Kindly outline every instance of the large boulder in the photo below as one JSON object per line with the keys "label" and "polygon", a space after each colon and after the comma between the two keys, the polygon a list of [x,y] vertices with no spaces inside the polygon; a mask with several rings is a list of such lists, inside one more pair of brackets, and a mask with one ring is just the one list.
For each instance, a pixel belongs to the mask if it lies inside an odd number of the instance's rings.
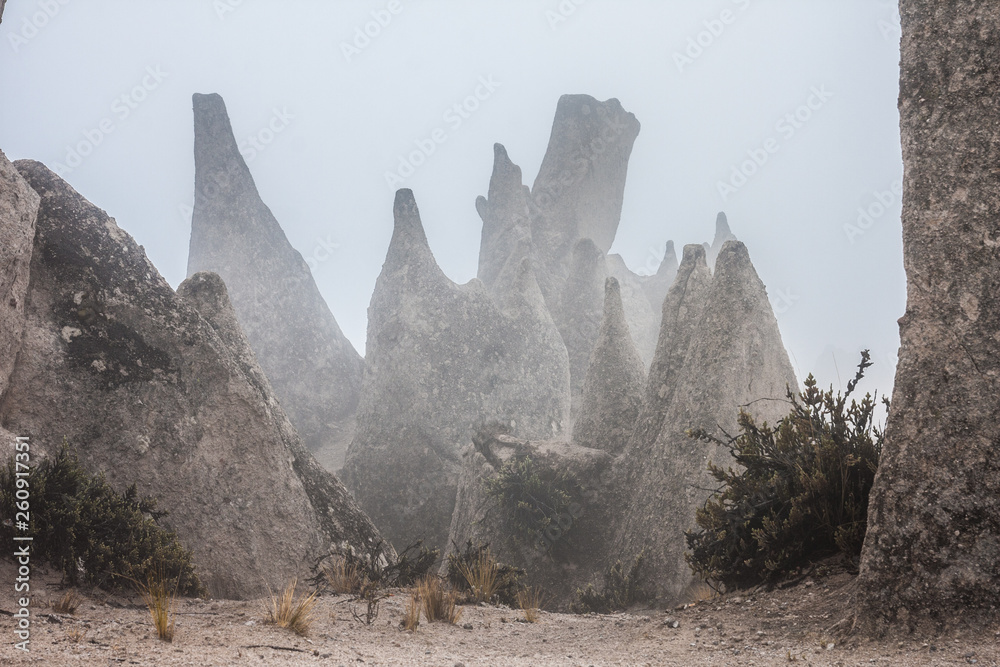
{"label": "large boulder", "polygon": [[[647,398],[653,404],[644,408],[642,419],[654,420],[663,413],[661,425],[653,440],[646,439],[657,429],[641,424],[620,461],[623,491],[629,498],[616,542],[628,557],[646,553],[650,585],[665,600],[677,599],[693,579],[684,557],[686,547],[684,532],[693,528],[695,512],[707,499],[714,484],[706,468],[709,461],[724,467],[733,461],[727,449],[688,437],[688,429],[703,429],[721,437],[723,432],[736,433],[738,410],[744,406],[759,419],[773,422],[785,412],[784,402],[761,399],[781,399],[796,382],[765,290],[742,243],[732,240],[723,245],[707,292],[704,288],[705,259],[700,248],[687,249],[677,279],[685,281],[683,292],[678,281],[664,303],[664,330],[648,383]],[[704,303],[698,308],[699,295],[704,293]]]}
{"label": "large boulder", "polygon": [[25,304],[29,280],[29,274],[39,197],[0,150],[0,398],[4,394],[21,342],[25,321]]}
{"label": "large boulder", "polygon": [[304,443],[332,470],[340,469],[353,434],[354,414],[359,400],[363,360],[342,332],[319,291],[304,258],[290,244],[274,216],[260,198],[253,179],[235,141],[224,102],[218,94],[193,95],[195,136],[195,197],[188,263],[188,276],[200,271],[215,271],[224,279],[241,325],[261,365]]}
{"label": "large boulder", "polygon": [[110,484],[120,490],[134,483],[142,494],[154,495],[170,514],[163,521],[192,552],[196,569],[211,596],[245,598],[283,587],[289,578],[302,575],[333,545],[363,548],[379,534],[337,481],[310,461],[238,329],[221,281],[215,276],[195,275],[177,295],[148,260],[142,248],[109,217],[38,162],[20,161],[14,165],[40,197],[23,342],[0,412],[0,421],[16,434],[30,436],[36,453],[50,456],[64,441],[74,448],[87,470],[105,473]]}
{"label": "large boulder", "polygon": [[394,231],[369,309],[366,367],[358,413],[357,432],[349,450],[342,478],[368,513],[395,545],[401,547],[422,539],[429,545],[445,547],[454,506],[462,447],[469,442],[476,424],[498,420],[523,437],[553,437],[568,429],[568,361],[529,265],[524,260],[498,275],[495,300],[479,280],[457,286],[439,269],[428,244],[411,190],[399,190],[394,205]]}
{"label": "large boulder", "polygon": [[581,446],[608,451],[616,455],[624,448],[634,429],[639,412],[646,382],[645,366],[636,349],[626,322],[618,280],[609,277],[606,282],[604,312],[598,341],[592,354],[585,381],[581,412],[573,427],[573,443]]}
{"label": "large boulder", "polygon": [[995,3],[975,0],[940,3],[923,0],[901,0],[902,35],[899,106],[904,170],[902,222],[908,305],[900,323],[901,348],[881,459],[870,500],[867,531],[859,577],[859,627],[880,633],[894,626],[926,626],[936,631],[955,623],[965,628],[987,621],[992,631],[1000,604],[1000,350],[1000,90],[995,64],[1000,60],[1000,22]]}

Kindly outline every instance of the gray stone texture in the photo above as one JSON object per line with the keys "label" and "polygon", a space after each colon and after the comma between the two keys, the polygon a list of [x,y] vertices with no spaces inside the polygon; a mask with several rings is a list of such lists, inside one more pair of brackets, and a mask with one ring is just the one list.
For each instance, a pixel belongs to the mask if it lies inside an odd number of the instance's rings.
{"label": "gray stone texture", "polygon": [[38,162],[20,161],[14,166],[42,198],[36,225],[23,343],[0,409],[0,421],[10,432],[31,437],[35,455],[50,455],[64,441],[74,448],[87,470],[103,473],[118,490],[135,483],[141,494],[154,496],[169,514],[163,521],[193,553],[197,572],[213,597],[250,598],[283,587],[292,576],[304,576],[312,562],[333,544],[357,546],[379,537],[376,529],[329,473],[319,478],[237,329],[218,277],[195,276],[182,290],[187,299],[175,294],[131,237],[109,217]]}
{"label": "gray stone texture", "polygon": [[4,394],[21,342],[24,326],[25,301],[28,289],[29,274],[39,197],[28,185],[2,151],[0,151],[0,399]]}
{"label": "gray stone texture", "polygon": [[353,431],[364,363],[342,332],[319,291],[304,258],[290,244],[277,221],[261,199],[247,165],[239,152],[223,100],[217,94],[193,95],[195,138],[195,196],[187,275],[202,271],[216,271],[225,281],[241,325],[265,373],[306,446],[335,471],[342,465]]}
{"label": "gray stone texture", "polygon": [[[744,244],[729,240],[717,257],[716,271],[706,289],[704,283],[705,266],[701,248],[688,245],[678,278],[664,304],[664,325],[648,384],[647,397],[655,406],[645,406],[636,434],[619,462],[622,489],[629,497],[617,537],[626,557],[646,552],[651,584],[657,595],[670,601],[679,597],[693,579],[684,557],[684,531],[693,529],[695,510],[703,505],[714,485],[706,467],[710,460],[724,467],[732,461],[728,450],[688,437],[687,429],[702,428],[721,436],[720,428],[735,434],[738,411],[743,405],[755,416],[772,422],[787,411],[785,402],[759,399],[783,399],[787,388],[797,386],[766,292],[754,269]],[[664,417],[654,440],[648,438],[658,429],[643,425],[642,420],[655,419],[661,411]]]}
{"label": "gray stone texture", "polygon": [[956,623],[966,628],[987,620],[992,631],[1000,603],[1000,340],[1000,82],[995,64],[1000,61],[1000,18],[995,3],[976,0],[943,3],[926,0],[901,0],[901,72],[899,104],[904,172],[902,223],[908,306],[900,322],[901,346],[883,452],[869,506],[868,530],[862,556],[858,598],[859,627],[876,632],[922,625],[939,631]]}
{"label": "gray stone texture", "polygon": [[399,548],[423,538],[428,545],[445,547],[454,506],[462,446],[469,442],[475,425],[486,421],[502,421],[523,437],[552,437],[568,427],[568,362],[529,265],[522,260],[513,273],[497,276],[496,301],[478,279],[461,286],[454,283],[439,269],[428,244],[411,190],[399,190],[394,205],[394,232],[369,308],[366,369],[358,412],[358,425],[342,478],[387,537]]}
{"label": "gray stone texture", "polygon": [[598,341],[592,353],[584,387],[581,413],[573,427],[573,443],[588,448],[605,450],[617,455],[624,448],[634,429],[642,401],[646,382],[645,365],[636,350],[626,322],[619,285],[615,278],[608,278],[606,282],[603,318]]}

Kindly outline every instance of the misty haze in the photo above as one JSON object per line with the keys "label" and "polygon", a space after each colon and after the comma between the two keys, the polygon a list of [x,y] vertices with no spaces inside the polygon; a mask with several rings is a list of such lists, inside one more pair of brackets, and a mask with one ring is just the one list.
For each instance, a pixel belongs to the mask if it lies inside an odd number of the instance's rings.
{"label": "misty haze", "polygon": [[1000,304],[1000,133],[997,123],[1000,11],[982,0],[874,2],[579,0],[122,3],[28,0],[0,3],[0,409],[0,536],[10,557],[0,560],[0,620],[11,664],[279,664],[510,665],[859,663],[996,664],[1000,514]]}

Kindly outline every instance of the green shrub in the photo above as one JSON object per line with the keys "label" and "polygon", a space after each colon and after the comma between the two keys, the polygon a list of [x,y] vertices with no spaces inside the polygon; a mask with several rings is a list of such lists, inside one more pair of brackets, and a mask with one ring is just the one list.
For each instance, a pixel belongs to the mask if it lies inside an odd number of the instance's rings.
{"label": "green shrub", "polygon": [[[177,590],[182,593],[196,595],[204,592],[190,562],[190,553],[181,546],[175,534],[156,524],[167,512],[157,510],[155,499],[139,496],[135,484],[120,494],[108,484],[102,474],[91,476],[79,464],[77,457],[64,445],[55,457],[43,460],[31,469],[27,478],[30,491],[30,529],[33,559],[50,564],[62,572],[65,583],[72,585],[86,584],[115,589],[126,587],[132,582],[145,581],[150,573],[156,571],[177,582]],[[13,458],[0,472],[0,515],[13,518],[15,510],[15,468]],[[3,523],[0,527],[0,540],[7,544],[12,543],[13,527]]]}
{"label": "green shrub", "polygon": [[644,561],[644,554],[639,554],[627,572],[622,561],[616,561],[604,576],[604,587],[600,593],[591,584],[585,589],[577,589],[577,601],[571,606],[574,613],[609,613],[627,608],[637,603],[649,600],[653,596],[641,585],[641,578]]}
{"label": "green shrub", "polygon": [[[470,598],[475,599],[481,594],[473,588],[473,584],[470,580],[469,573],[479,574],[483,572],[485,563],[489,564],[490,576],[493,580],[492,587],[492,596],[502,604],[513,606],[517,604],[517,596],[520,589],[520,579],[525,575],[525,571],[519,568],[499,563],[491,555],[488,544],[474,545],[470,539],[463,550],[453,543],[455,551],[447,555],[447,579],[453,588],[464,593]],[[473,581],[480,577],[472,577]]]}
{"label": "green shrub", "polygon": [[514,456],[500,466],[496,474],[484,481],[485,494],[499,507],[507,534],[525,546],[538,547],[542,545],[547,552],[555,542],[544,537],[551,526],[558,529],[558,534],[564,537],[573,524],[564,518],[574,516],[574,496],[580,494],[572,478],[564,472],[545,468],[539,469],[528,455]]}
{"label": "green shrub", "polygon": [[882,432],[871,423],[877,399],[868,394],[859,402],[847,400],[870,363],[867,349],[845,394],[818,390],[812,374],[805,380],[805,389],[797,395],[787,390],[792,409],[775,427],[758,426],[750,415],[740,410],[738,435],[725,442],[701,432],[691,432],[692,437],[727,445],[740,469],[722,469],[710,463],[709,471],[723,485],[697,513],[698,531],[687,534],[689,564],[700,578],[723,584],[728,590],[771,582],[812,560],[840,552],[856,563],[866,531],[868,498],[882,447]]}

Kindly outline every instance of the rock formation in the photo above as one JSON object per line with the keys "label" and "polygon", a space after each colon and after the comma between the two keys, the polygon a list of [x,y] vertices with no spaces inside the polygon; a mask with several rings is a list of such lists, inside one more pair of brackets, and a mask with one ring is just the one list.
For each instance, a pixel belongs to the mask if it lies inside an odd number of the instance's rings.
{"label": "rock formation", "polygon": [[29,273],[39,198],[0,150],[0,398],[5,391],[21,342],[25,320],[24,312],[29,280]]}
{"label": "rock formation", "polygon": [[[707,286],[703,249],[688,245],[677,279],[664,304],[664,324],[647,387],[646,402],[636,432],[619,462],[622,492],[630,495],[616,542],[630,558],[642,552],[646,553],[650,582],[659,596],[674,600],[692,580],[683,556],[686,547],[683,532],[694,527],[695,510],[705,502],[712,484],[707,468],[708,461],[724,466],[731,460],[728,451],[688,437],[686,430],[699,427],[721,436],[720,428],[734,434],[739,407],[755,402],[747,408],[759,418],[773,421],[786,411],[784,403],[758,400],[784,397],[786,388],[797,384],[765,291],[742,242],[728,241],[717,258],[716,272]],[[662,413],[662,424],[658,430],[654,423]]]}
{"label": "rock formation", "polygon": [[487,198],[480,196],[476,201],[476,208],[483,222],[478,277],[488,288],[492,288],[505,267],[509,265],[517,266],[531,254],[531,228],[528,212],[529,189],[522,184],[521,168],[511,162],[504,147],[498,143],[494,145],[494,165]]}
{"label": "rock formation", "polygon": [[624,315],[636,349],[643,362],[644,367],[648,368],[654,353],[660,327],[662,299],[654,305],[650,300],[646,285],[653,278],[639,275],[629,269],[620,254],[607,255],[606,262],[607,275],[615,278],[619,283]]}
{"label": "rock formation", "polygon": [[655,274],[643,281],[643,288],[654,312],[659,313],[667,293],[673,283],[678,271],[678,263],[673,241],[668,241],[665,248],[664,254]]}
{"label": "rock formation", "polygon": [[623,449],[632,433],[638,416],[646,382],[645,365],[636,350],[626,322],[618,280],[608,277],[605,289],[604,313],[598,340],[591,357],[585,383],[580,417],[576,420],[573,430],[573,443],[581,446],[608,451],[616,455]]}
{"label": "rock formation", "polygon": [[707,260],[708,266],[714,270],[716,260],[725,243],[730,240],[737,240],[735,235],[733,235],[729,226],[726,214],[722,211],[717,214],[715,235],[711,244],[706,244]]}
{"label": "rock formation", "polygon": [[1000,23],[994,3],[966,0],[942,5],[924,0],[901,0],[902,35],[899,107],[904,168],[902,221],[908,304],[900,323],[901,348],[882,455],[869,506],[868,527],[859,576],[859,626],[879,633],[893,625],[920,626],[927,622],[936,632],[958,622],[964,629],[986,620],[993,629],[1000,602],[1000,371],[1000,126],[997,122],[1000,81],[989,64],[1000,60]]}
{"label": "rock formation", "polygon": [[399,190],[394,205],[394,233],[369,307],[366,370],[358,412],[358,425],[342,476],[361,504],[395,545],[403,547],[423,538],[429,545],[445,546],[454,505],[461,450],[469,441],[476,423],[500,420],[523,437],[553,437],[568,427],[568,363],[565,350],[547,313],[530,264],[523,261],[496,276],[496,301],[479,280],[456,286],[439,268],[428,245],[412,192]]}
{"label": "rock formation", "polygon": [[379,537],[375,528],[333,476],[321,470],[302,447],[237,326],[222,283],[216,275],[196,274],[175,294],[135,242],[111,219],[38,162],[20,161],[14,165],[40,198],[22,345],[0,408],[0,422],[16,434],[31,436],[35,455],[50,454],[64,441],[75,449],[83,465],[92,472],[103,471],[116,489],[136,484],[141,494],[154,496],[169,514],[163,521],[192,552],[197,572],[212,596],[246,598],[284,586],[290,577],[305,574],[313,561],[333,544],[360,546]]}
{"label": "rock formation", "polygon": [[306,446],[317,454],[331,470],[340,468],[352,436],[364,362],[341,331],[317,287],[301,254],[292,247],[268,207],[262,202],[245,161],[240,155],[222,97],[216,94],[193,96],[195,135],[195,196],[187,275],[202,271],[216,271],[225,281],[242,328],[279,399]]}

